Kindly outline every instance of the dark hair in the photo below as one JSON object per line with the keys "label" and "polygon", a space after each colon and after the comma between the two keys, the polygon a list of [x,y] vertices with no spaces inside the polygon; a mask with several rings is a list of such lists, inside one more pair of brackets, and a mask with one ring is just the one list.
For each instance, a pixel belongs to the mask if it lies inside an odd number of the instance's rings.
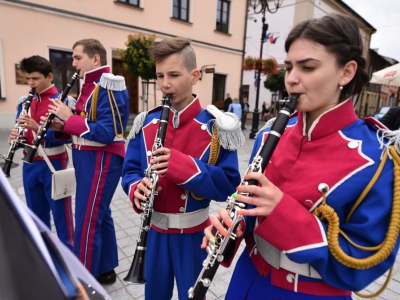
{"label": "dark hair", "polygon": [[151,59],[158,63],[162,61],[167,57],[173,54],[178,53],[180,56],[186,69],[189,72],[197,68],[196,57],[195,53],[193,49],[190,45],[190,40],[185,38],[179,37],[175,37],[173,38],[165,39],[161,41],[152,43],[148,49],[148,53]]}
{"label": "dark hair", "polygon": [[20,66],[22,71],[28,73],[38,72],[42,74],[47,78],[51,72],[52,74],[53,72],[51,63],[46,59],[40,56],[36,55],[28,58],[25,58],[20,61]]}
{"label": "dark hair", "polygon": [[301,22],[292,29],[285,42],[285,51],[288,52],[291,45],[294,41],[300,38],[308,39],[324,46],[327,51],[335,55],[338,67],[343,67],[348,61],[354,60],[358,66],[355,76],[345,87],[344,85],[340,95],[339,101],[343,101],[356,94],[360,93],[363,87],[369,80],[369,76],[365,69],[366,67],[366,59],[362,56],[363,48],[363,44],[358,25],[354,19],[350,17],[334,13],[322,17]]}
{"label": "dark hair", "polygon": [[100,60],[101,66],[103,66],[107,64],[107,60],[106,51],[104,47],[98,40],[94,39],[83,39],[76,42],[75,43],[72,48],[73,50],[76,46],[80,45],[83,46],[83,52],[87,54],[89,58],[91,58],[95,55],[97,54],[100,56]]}

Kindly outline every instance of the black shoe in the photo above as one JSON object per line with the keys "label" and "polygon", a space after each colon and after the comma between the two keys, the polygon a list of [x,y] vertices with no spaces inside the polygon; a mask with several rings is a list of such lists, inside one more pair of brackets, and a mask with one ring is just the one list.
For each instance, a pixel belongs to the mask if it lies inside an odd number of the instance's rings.
{"label": "black shoe", "polygon": [[116,282],[116,274],[114,270],[101,274],[99,274],[96,279],[101,284],[112,284]]}

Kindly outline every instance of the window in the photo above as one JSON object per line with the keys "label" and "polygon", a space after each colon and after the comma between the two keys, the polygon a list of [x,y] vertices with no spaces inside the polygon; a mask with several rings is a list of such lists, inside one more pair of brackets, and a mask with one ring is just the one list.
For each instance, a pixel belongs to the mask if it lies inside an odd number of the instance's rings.
{"label": "window", "polygon": [[229,29],[229,21],[230,5],[230,1],[224,0],[218,0],[217,5],[217,15],[216,26],[216,30],[221,32],[228,33]]}
{"label": "window", "polygon": [[249,99],[249,85],[242,85],[241,98],[242,100],[245,97]]}
{"label": "window", "polygon": [[173,18],[188,22],[189,22],[189,0],[173,0]]}
{"label": "window", "polygon": [[[72,64],[72,52],[63,51],[55,50],[50,50],[50,63],[52,64],[54,77],[53,82],[59,92],[62,92],[69,82],[76,71]],[[79,85],[76,81],[69,94],[76,99],[79,94]]]}
{"label": "window", "polygon": [[213,105],[220,109],[223,109],[224,105],[225,93],[225,85],[227,77],[226,75],[216,74],[214,72],[213,81],[212,102]]}
{"label": "window", "polygon": [[135,6],[140,7],[140,0],[116,0],[114,1],[124,3]]}

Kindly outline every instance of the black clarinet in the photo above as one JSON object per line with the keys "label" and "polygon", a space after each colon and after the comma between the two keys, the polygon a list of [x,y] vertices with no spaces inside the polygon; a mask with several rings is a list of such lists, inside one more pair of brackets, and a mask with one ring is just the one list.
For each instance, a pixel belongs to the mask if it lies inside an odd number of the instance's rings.
{"label": "black clarinet", "polygon": [[[231,219],[232,227],[230,228],[223,224],[227,231],[227,237],[222,236],[219,232],[216,232],[214,245],[207,247],[208,256],[203,263],[203,268],[194,286],[188,290],[189,299],[203,300],[220,264],[227,257],[231,257],[233,254],[236,235],[235,233],[240,222],[244,218],[236,212],[247,208],[247,204],[236,200],[236,194],[247,196],[250,194],[237,191],[232,196],[228,196],[226,209]],[[279,112],[277,117],[273,124],[265,142],[261,147],[246,171],[245,175],[254,172],[258,172],[263,173],[287,125],[291,114],[295,111],[300,94],[292,94],[288,100],[283,100],[284,106]],[[256,185],[259,183],[255,180],[249,180],[247,181],[243,179],[239,185]]]}
{"label": "black clarinet", "polygon": [[[150,194],[147,198],[146,201],[141,203],[142,204],[143,212],[141,216],[141,224],[138,237],[136,238],[137,243],[132,263],[128,273],[124,280],[125,281],[136,284],[142,284],[147,283],[144,274],[144,268],[148,235],[150,229],[152,213],[154,209],[154,198],[157,194],[156,190],[159,177],[156,171],[151,169],[152,165],[151,163],[145,171],[145,175],[149,179],[153,186]],[[162,99],[162,109],[159,126],[152,149],[151,159],[152,159],[160,155],[154,155],[154,151],[163,147],[165,140],[166,133],[169,117],[169,113],[172,102],[172,96],[168,94]]]}
{"label": "black clarinet", "polygon": [[[23,142],[24,138],[23,133],[25,129],[23,125],[19,123],[15,123],[15,127],[17,131],[17,135],[16,138],[11,140],[10,147],[8,153],[6,157],[2,157],[6,160],[2,169],[4,173],[7,178],[10,178],[10,170],[12,165],[15,152],[18,146],[19,147]],[[20,115],[21,116],[28,113],[31,105],[31,103],[35,93],[35,88],[32,88],[29,92],[28,96],[25,101],[25,103],[21,112]]]}
{"label": "black clarinet", "polygon": [[[23,161],[27,163],[33,164],[33,161],[37,151],[46,133],[50,126],[52,121],[56,115],[53,113],[49,113],[46,120],[44,123],[40,128],[35,139],[34,138],[33,144],[25,156],[24,155]],[[71,89],[78,77],[79,71],[76,71],[73,75],[70,81],[65,88],[59,98],[60,101],[64,102],[69,93]]]}

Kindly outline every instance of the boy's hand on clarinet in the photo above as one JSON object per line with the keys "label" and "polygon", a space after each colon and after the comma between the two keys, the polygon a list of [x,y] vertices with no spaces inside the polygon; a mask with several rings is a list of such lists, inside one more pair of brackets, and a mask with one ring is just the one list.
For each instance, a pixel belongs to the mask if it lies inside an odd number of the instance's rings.
{"label": "boy's hand on clarinet", "polygon": [[16,130],[14,127],[11,131],[10,135],[8,139],[8,144],[11,145],[11,141],[17,138],[18,134],[17,128]]}
{"label": "boy's hand on clarinet", "polygon": [[35,120],[29,115],[27,114],[25,114],[18,117],[17,122],[21,124],[26,128],[28,128],[35,132],[37,132],[39,128],[39,126]]}
{"label": "boy's hand on clarinet", "polygon": [[[135,206],[139,209],[143,209],[141,203],[147,201],[147,197],[151,195],[151,189],[154,187],[149,178],[145,177],[144,177],[138,184],[134,193],[134,200]],[[162,190],[160,189],[162,189],[159,185],[157,188],[157,192]]]}
{"label": "boy's hand on clarinet", "polygon": [[155,156],[151,161],[150,159],[150,164],[152,164],[151,168],[157,172],[157,174],[162,175],[166,173],[167,171],[171,151],[170,149],[165,147],[162,147],[154,151],[153,156]]}

